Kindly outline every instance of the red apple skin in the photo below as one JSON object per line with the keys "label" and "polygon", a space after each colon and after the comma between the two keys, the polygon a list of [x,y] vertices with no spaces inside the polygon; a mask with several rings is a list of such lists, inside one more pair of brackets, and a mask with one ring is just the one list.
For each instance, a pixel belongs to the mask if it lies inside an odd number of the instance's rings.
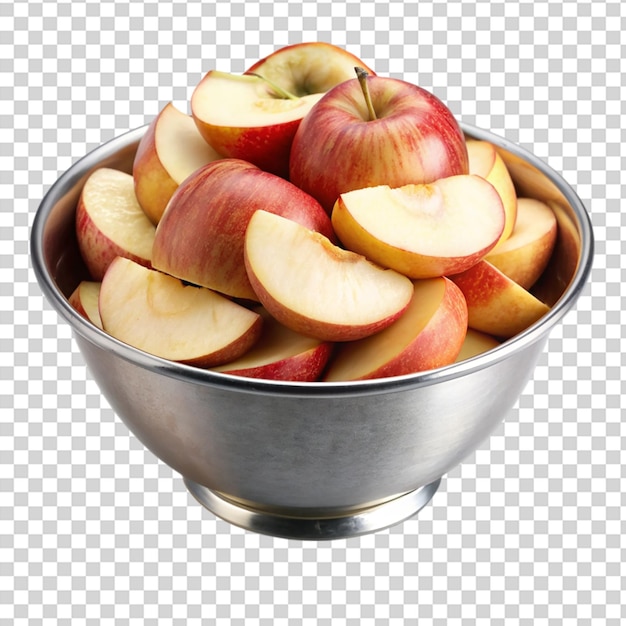
{"label": "red apple skin", "polygon": [[244,244],[246,227],[254,212],[259,209],[278,214],[294,221],[331,239],[336,240],[329,217],[315,199],[280,177],[264,171],[250,163],[239,159],[223,159],[213,162],[198,170],[182,183],[173,196],[157,227],[152,258],[153,267],[186,281],[215,290],[230,296],[254,301],[258,300],[248,278],[244,263]]}
{"label": "red apple skin", "polygon": [[377,119],[370,121],[360,85],[356,78],[340,84],[329,91],[313,107],[302,121],[293,140],[290,159],[290,180],[299,187],[314,196],[329,213],[341,193],[376,185],[388,185],[393,188],[412,183],[429,183],[448,176],[469,173],[468,155],[464,135],[452,112],[433,94],[413,84],[392,77],[369,76],[367,80]]}
{"label": "red apple skin", "polygon": [[424,330],[418,336],[415,341],[394,360],[369,374],[366,378],[381,378],[413,373],[438,368],[453,363],[461,349],[467,329],[468,312],[464,296],[458,287],[446,278],[442,277],[446,284],[446,290],[442,304]]}
{"label": "red apple skin", "polygon": [[486,260],[483,260],[464,272],[450,276],[464,294],[468,307],[469,327],[501,339],[508,339],[523,331],[536,322],[551,309],[548,306],[522,287],[509,278]]}
{"label": "red apple skin", "polygon": [[[445,366],[454,362],[460,352],[466,336],[468,320],[468,311],[464,296],[459,288],[451,281],[444,276],[415,282],[416,294],[405,313],[414,324],[415,311],[420,305],[420,284],[435,284],[441,281],[444,285],[443,295],[434,313],[423,328],[412,339],[408,344],[400,347],[396,355],[385,363],[373,368],[350,380],[366,380],[411,374]],[[344,357],[360,356],[358,351],[352,352],[359,344],[363,345],[371,341],[391,341],[395,330],[393,325],[380,332],[380,337],[373,336],[352,344],[338,345],[338,357],[343,349],[347,351]],[[324,377],[324,381],[342,380],[334,377],[332,361]],[[402,324],[404,319],[400,318],[394,324]]]}
{"label": "red apple skin", "polygon": [[211,369],[215,371],[241,377],[298,382],[313,382],[319,379],[333,352],[334,344],[313,339],[298,334],[281,324],[261,306],[251,309],[262,317],[263,323],[261,335],[252,348],[236,360]]}
{"label": "red apple skin", "polygon": [[297,382],[315,382],[319,379],[333,351],[334,345],[329,342],[320,342],[318,345],[304,352],[280,360],[255,367],[236,369],[230,369],[226,366],[222,366],[219,371],[231,375],[259,379],[275,380]]}

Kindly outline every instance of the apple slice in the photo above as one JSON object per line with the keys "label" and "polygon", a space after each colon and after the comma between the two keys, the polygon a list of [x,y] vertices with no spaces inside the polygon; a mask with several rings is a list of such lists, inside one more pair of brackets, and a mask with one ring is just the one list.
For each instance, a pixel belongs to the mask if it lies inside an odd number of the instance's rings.
{"label": "apple slice", "polygon": [[410,280],[397,272],[378,267],[362,256],[333,245],[327,238],[288,219],[265,211],[256,211],[249,222],[245,238],[244,257],[249,279],[260,301],[273,317],[292,330],[326,341],[347,341],[361,338],[383,329],[399,317],[408,305],[413,293],[413,286]]}
{"label": "apple slice", "polygon": [[143,211],[136,198],[133,178],[130,174],[109,168],[101,168],[94,171],[88,178],[81,192],[76,211],[76,232],[79,250],[93,281],[101,281],[108,266],[118,256],[123,256],[148,267],[151,265],[152,247],[155,234],[155,227]]}
{"label": "apple slice", "polygon": [[170,198],[180,183],[198,168],[222,157],[219,153],[208,144],[200,134],[192,117],[182,112],[170,101],[153,120],[139,143],[133,166],[133,175],[137,200],[146,214],[154,224],[158,223]]}
{"label": "apple slice", "polygon": [[240,358],[212,369],[216,371],[238,376],[276,380],[310,382],[318,380],[329,359],[333,349],[333,344],[297,333],[281,324],[262,308],[253,309],[263,317],[263,330],[260,338],[254,346]]}
{"label": "apple slice", "polygon": [[407,309],[394,323],[375,335],[340,345],[324,377],[324,381],[337,381],[360,380],[403,375],[432,369],[453,363],[462,347],[467,330],[468,312],[463,294],[453,282],[444,277],[414,281],[412,299]]}
{"label": "apple slice", "polygon": [[365,188],[341,194],[332,212],[332,223],[339,239],[349,249],[360,254],[385,267],[391,268],[411,278],[428,278],[461,272],[478,262],[491,250],[500,237],[504,223],[504,213],[500,197],[492,185],[480,177],[472,175],[458,175],[440,179],[430,184],[411,184],[392,189],[386,185]]}
{"label": "apple slice", "polygon": [[153,267],[191,283],[213,289],[233,297],[251,300],[257,299],[246,272],[243,253],[245,232],[249,220],[257,208],[278,213],[329,237],[334,237],[330,218],[316,200],[289,182],[240,159],[222,159],[202,167],[184,181],[173,196],[157,228],[152,255]]}
{"label": "apple slice", "polygon": [[94,281],[81,281],[77,286],[68,299],[69,302],[76,310],[79,313],[99,328],[102,329],[102,322],[99,314],[98,303],[100,289],[101,283]]}
{"label": "apple slice", "polygon": [[557,235],[557,222],[555,214],[549,206],[541,201],[529,198],[519,198],[517,205],[517,218],[514,230],[509,238],[498,245],[486,256],[486,260],[527,290],[531,288],[542,274],[550,259],[555,243]]}
{"label": "apple slice", "polygon": [[213,70],[207,73],[194,90],[191,100],[192,114],[204,138],[219,152],[225,156],[247,160],[264,170],[288,178],[289,158],[292,141],[300,122],[316,102],[332,87],[354,76],[354,65],[364,65],[357,57],[334,45],[318,42],[312,42],[283,47],[251,66],[243,76]]}
{"label": "apple slice", "polygon": [[505,225],[499,241],[496,247],[506,240],[512,233],[517,217],[517,196],[515,187],[507,166],[497,150],[496,146],[492,142],[471,139],[466,141],[469,163],[469,173],[483,177],[495,187],[501,197],[505,213]]}
{"label": "apple slice", "polygon": [[476,356],[501,345],[501,342],[493,336],[483,333],[472,328],[468,328],[465,339],[455,362],[459,362]]}
{"label": "apple slice", "polygon": [[509,338],[521,332],[536,322],[551,309],[550,308],[487,261],[483,260],[464,272],[449,277],[460,287],[466,299],[469,317],[469,327],[503,339]]}
{"label": "apple slice", "polygon": [[581,258],[581,234],[572,216],[571,207],[562,203],[551,200],[546,201],[556,217],[558,230],[553,252],[544,271],[532,288],[532,293],[549,305],[554,305],[564,293],[574,276]]}
{"label": "apple slice", "polygon": [[212,70],[207,73],[194,90],[191,101],[192,115],[201,134],[208,143],[226,157],[239,158],[249,161],[264,170],[286,178],[288,174],[289,153],[293,137],[302,119],[323,94],[312,94],[301,97],[287,97],[261,77],[252,75],[238,75]]}
{"label": "apple slice", "polygon": [[532,197],[547,203],[556,202],[569,207],[569,203],[563,193],[555,183],[543,172],[521,155],[511,152],[502,148],[498,148],[498,152],[505,163],[508,170],[515,184],[516,190],[519,197]]}
{"label": "apple slice", "polygon": [[158,357],[201,367],[211,367],[237,358],[247,351],[259,338],[263,322],[259,315],[208,289],[185,285],[177,279],[140,265],[130,260],[119,257],[112,262],[102,282],[99,299],[99,309],[104,330],[119,340]]}

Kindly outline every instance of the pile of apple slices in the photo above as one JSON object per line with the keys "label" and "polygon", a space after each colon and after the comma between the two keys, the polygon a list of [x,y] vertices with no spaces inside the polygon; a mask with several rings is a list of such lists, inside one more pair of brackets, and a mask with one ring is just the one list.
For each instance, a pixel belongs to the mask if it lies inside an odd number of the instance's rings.
{"label": "pile of apple slices", "polygon": [[507,167],[494,144],[466,138],[448,107],[427,91],[396,78],[378,76],[353,54],[330,44],[315,42],[283,47],[239,75],[211,71],[196,85],[188,115],[169,102],[154,119],[138,146],[132,174],[103,167],[90,173],[75,210],[78,246],[92,280],[79,283],[68,300],[82,316],[117,339],[158,357],[233,375],[287,381],[349,381],[397,376],[438,368],[490,350],[534,324],[550,309],[530,291],[547,267],[557,236],[557,221],[550,206],[535,199],[518,197]]}

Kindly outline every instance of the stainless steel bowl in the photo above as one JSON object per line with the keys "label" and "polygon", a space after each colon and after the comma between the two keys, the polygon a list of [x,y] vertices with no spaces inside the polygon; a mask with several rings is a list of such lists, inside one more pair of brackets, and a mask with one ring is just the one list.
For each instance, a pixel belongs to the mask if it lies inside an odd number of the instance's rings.
{"label": "stainless steel bowl", "polygon": [[138,128],[104,144],[73,165],[50,189],[37,211],[31,234],[32,262],[39,284],[49,302],[70,326],[90,373],[118,416],[147,448],[182,476],[191,494],[214,514],[244,528],[269,535],[303,539],[328,539],[369,533],[398,523],[417,513],[435,493],[441,477],[469,456],[494,430],[513,407],[533,371],[551,330],[574,305],[590,273],[593,249],[591,222],[581,201],[562,177],[529,152],[494,134],[464,125],[466,135],[497,144],[521,194],[549,202],[558,217],[559,234],[554,255],[544,276],[534,291],[553,308],[539,322],[495,349],[472,359],[425,373],[365,382],[343,383],[292,383],[244,379],[168,362],[121,343],[90,324],[70,306],[66,297],[86,274],[74,236],[74,214],[79,193],[89,173],[102,165],[130,172],[137,145],[147,127]]}

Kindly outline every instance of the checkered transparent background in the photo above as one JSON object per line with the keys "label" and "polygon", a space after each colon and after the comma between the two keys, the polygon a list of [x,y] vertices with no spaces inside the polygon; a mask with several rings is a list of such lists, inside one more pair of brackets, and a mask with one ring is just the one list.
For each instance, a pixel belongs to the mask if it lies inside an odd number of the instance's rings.
{"label": "checkered transparent background", "polygon": [[[624,393],[623,284],[625,135],[626,4],[619,2],[449,0],[432,2],[313,1],[31,2],[1,0],[0,215],[1,334],[0,505],[0,625],[71,624],[402,624],[606,624],[626,623],[624,427],[620,418]],[[461,120],[508,137],[546,160],[576,188],[592,215],[598,245],[591,280],[575,308],[555,331],[519,403],[487,443],[445,478],[433,501],[413,520],[374,535],[322,544],[275,539],[246,532],[213,517],[188,495],[180,478],[141,446],[115,416],[88,375],[68,329],[44,301],[29,266],[28,236],[37,205],[54,180],[81,156],[104,141],[147,122],[171,99],[185,107],[195,83],[210,68],[236,72],[282,45],[316,38],[344,46],[382,73],[412,80],[440,96]]]}

